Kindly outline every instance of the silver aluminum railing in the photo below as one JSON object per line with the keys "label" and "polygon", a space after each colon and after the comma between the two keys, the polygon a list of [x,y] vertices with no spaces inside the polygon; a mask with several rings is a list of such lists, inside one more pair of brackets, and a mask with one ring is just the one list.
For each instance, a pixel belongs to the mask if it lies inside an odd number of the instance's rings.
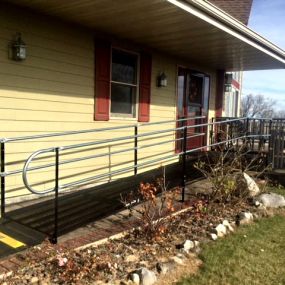
{"label": "silver aluminum railing", "polygon": [[[120,142],[132,139],[134,142],[134,147],[120,150],[96,154],[88,156],[61,161],[58,163],[61,165],[98,158],[111,155],[120,154],[127,152],[134,151],[134,159],[137,158],[137,151],[143,149],[178,141],[186,140],[185,146],[188,141],[196,137],[202,137],[206,135],[206,132],[201,132],[188,135],[187,130],[194,129],[198,129],[224,125],[229,125],[236,122],[246,122],[247,118],[241,118],[237,119],[228,119],[224,121],[217,121],[209,123],[203,123],[192,125],[187,125],[179,127],[156,131],[147,132],[139,135],[137,131],[138,125],[133,126],[136,130],[134,135],[120,137],[91,142],[62,146],[58,146],[50,148],[39,150],[31,154],[24,165],[23,170],[18,170],[6,173],[10,175],[13,174],[22,173],[23,181],[26,188],[32,193],[42,195],[55,191],[55,189],[51,188],[44,191],[35,190],[30,184],[27,177],[28,172],[30,171],[54,167],[54,163],[45,164],[40,166],[29,167],[32,161],[37,157],[42,154],[51,152],[52,153],[58,152],[61,153],[67,150],[78,149],[90,146],[98,146],[105,145],[109,143]],[[136,175],[138,168],[146,166],[182,155],[212,147],[242,139],[249,136],[246,131],[241,135],[239,134],[234,137],[228,137],[224,140],[215,142],[207,143],[189,150],[182,150],[172,154],[140,163],[135,159],[133,165],[109,172],[93,176],[58,186],[60,190],[63,189],[76,186],[90,182],[109,176],[111,174],[119,174],[128,172],[133,169]],[[170,133],[182,132],[186,130],[186,135],[179,138],[170,139],[144,145],[138,147],[138,140],[141,138],[147,138],[151,136],[163,134]],[[207,119],[204,117],[194,117],[175,121],[166,121],[147,124],[142,124],[144,125],[163,124],[172,122],[181,123],[191,120],[196,120]],[[62,135],[73,134],[77,134],[85,132],[93,132],[96,130],[87,130],[89,131],[71,132],[67,132]],[[98,129],[97,132],[104,131],[110,131],[116,129],[120,129],[120,127],[116,127],[114,128],[110,128]],[[259,137],[260,135],[250,134],[251,138]],[[122,128],[131,127],[129,126],[125,126]],[[159,139],[159,136],[154,137]],[[42,136],[36,136],[39,138]]]}
{"label": "silver aluminum railing", "polygon": [[[262,124],[266,123],[271,127],[271,120],[266,119],[254,120],[254,122],[259,122],[259,127],[258,132],[254,133],[251,129],[253,120],[246,118],[218,118],[208,122],[206,116],[199,116],[175,120],[171,120],[149,123],[127,125],[115,127],[56,133],[8,138],[0,139],[1,156],[1,215],[5,218],[5,178],[14,175],[21,174],[24,185],[32,194],[42,195],[55,192],[54,206],[55,212],[54,233],[51,239],[55,243],[57,239],[58,199],[59,191],[68,188],[87,184],[112,175],[116,175],[126,173],[133,171],[133,175],[137,175],[139,169],[170,160],[176,157],[181,157],[182,167],[182,200],[184,200],[184,192],[186,181],[186,163],[187,155],[193,152],[201,150],[207,150],[216,146],[234,143],[236,141],[248,139],[268,139],[271,131],[262,129]],[[91,133],[102,133],[126,129],[132,129],[134,134],[130,135],[117,137],[67,145],[58,145],[54,147],[46,148],[38,150],[32,153],[25,162],[23,168],[10,171],[5,171],[5,144],[22,141],[31,141],[44,138],[50,138]],[[60,184],[59,167],[61,165],[90,160],[124,153],[133,151],[133,164],[129,166],[69,182],[64,184]],[[28,173],[32,171],[50,168],[54,168],[54,187],[41,191],[34,188],[30,183],[28,177]],[[171,153],[161,157],[139,162],[138,151],[165,144],[175,143],[177,151],[171,150]],[[70,159],[60,160],[60,155],[66,151],[73,150],[77,151],[87,147],[97,147],[96,154]],[[133,141],[133,147],[129,147],[119,150],[100,153],[99,147],[114,143],[128,142]],[[55,162],[31,167],[31,163],[37,159],[41,154],[55,153]],[[139,128],[154,125],[168,125],[169,123],[177,126],[155,131],[148,131],[143,133],[139,133]],[[191,140],[199,137],[205,140],[198,146],[189,149],[187,146]],[[209,131],[210,137],[208,144],[206,137]],[[160,139],[160,142],[150,142],[154,139]],[[172,134],[175,138],[169,138]],[[226,137],[222,135],[226,133]]]}

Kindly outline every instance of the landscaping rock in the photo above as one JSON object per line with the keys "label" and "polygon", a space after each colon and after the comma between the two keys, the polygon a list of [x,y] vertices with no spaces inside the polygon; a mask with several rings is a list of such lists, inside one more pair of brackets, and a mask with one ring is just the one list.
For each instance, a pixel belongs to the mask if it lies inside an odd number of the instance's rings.
{"label": "landscaping rock", "polygon": [[249,193],[250,196],[253,197],[259,194],[260,192],[260,190],[258,186],[254,180],[247,174],[244,171],[243,175],[246,182]]}
{"label": "landscaping rock", "polygon": [[[150,285],[154,284],[157,280],[157,278],[154,272],[144,267],[143,267],[139,269],[134,273],[133,272],[133,277],[135,277],[136,282],[138,281],[137,274],[139,277],[139,283],[137,283],[135,284],[146,285]],[[134,280],[133,280],[132,278],[133,282],[135,282]]]}
{"label": "landscaping rock", "polygon": [[284,207],[285,205],[285,199],[283,196],[273,193],[264,193],[266,194],[262,194],[258,197],[258,201],[262,203],[265,207],[274,208]]}
{"label": "landscaping rock", "polygon": [[214,240],[214,241],[218,239],[218,238],[217,234],[213,233],[210,234],[212,240]]}
{"label": "landscaping rock", "polygon": [[158,263],[156,264],[156,268],[159,274],[165,274],[175,269],[175,263],[172,259],[171,261],[162,263]]}
{"label": "landscaping rock", "polygon": [[218,237],[224,237],[227,233],[227,229],[225,225],[221,224],[219,224],[215,229]]}
{"label": "landscaping rock", "polygon": [[229,222],[228,220],[224,220],[223,223],[224,226],[226,227],[227,231],[232,232],[234,232],[234,228],[233,227]]}
{"label": "landscaping rock", "polygon": [[248,212],[242,212],[237,215],[237,217],[236,224],[238,225],[247,224],[251,223],[253,221],[253,217],[252,213]]}
{"label": "landscaping rock", "polygon": [[132,273],[130,276],[131,281],[134,283],[139,285],[140,283],[140,278],[139,274],[135,273]]}
{"label": "landscaping rock", "polygon": [[260,207],[261,205],[261,203],[257,200],[254,201],[254,206],[256,207]]}
{"label": "landscaping rock", "polygon": [[186,240],[183,245],[183,249],[187,252],[188,252],[195,247],[195,246],[194,242],[190,240]]}

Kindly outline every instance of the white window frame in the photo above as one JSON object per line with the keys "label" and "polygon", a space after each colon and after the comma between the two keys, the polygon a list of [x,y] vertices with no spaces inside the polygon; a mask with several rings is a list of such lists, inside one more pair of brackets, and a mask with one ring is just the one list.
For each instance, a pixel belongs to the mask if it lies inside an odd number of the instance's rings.
{"label": "white window frame", "polygon": [[[121,48],[120,47],[112,46],[111,51],[111,58],[110,79],[111,77],[110,84],[110,104],[109,109],[110,119],[118,119],[137,120],[138,116],[138,110],[139,90],[140,70],[140,54],[137,52],[132,51]],[[116,50],[131,54],[136,55],[137,59],[136,81],[136,84],[127,83],[115,81],[112,80],[112,74],[113,54],[113,50]],[[133,105],[134,111],[135,114],[117,113],[112,113],[111,111],[112,97],[112,84],[124,85],[137,88],[136,89],[135,95],[134,97],[135,101]]]}

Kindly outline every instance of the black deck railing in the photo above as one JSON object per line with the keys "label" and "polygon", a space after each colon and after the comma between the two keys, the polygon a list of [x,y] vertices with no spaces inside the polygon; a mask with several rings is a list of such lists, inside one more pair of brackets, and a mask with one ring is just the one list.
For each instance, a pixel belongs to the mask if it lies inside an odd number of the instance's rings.
{"label": "black deck railing", "polygon": [[[271,148],[270,138],[272,130],[284,125],[284,120],[237,118],[216,118],[208,122],[206,117],[196,117],[150,123],[129,125],[107,128],[57,133],[9,138],[4,138],[0,140],[1,153],[1,217],[6,218],[5,203],[6,178],[15,175],[22,175],[23,185],[32,193],[38,195],[49,195],[54,193],[54,229],[50,240],[54,243],[57,243],[58,231],[58,198],[60,191],[74,187],[78,187],[82,185],[90,184],[113,175],[114,176],[123,174],[132,175],[136,175],[145,168],[179,158],[182,166],[181,171],[182,196],[181,198],[184,202],[185,195],[187,156],[194,152],[215,149],[219,146],[228,147],[242,143],[247,142],[253,151],[259,150],[266,145],[268,152]],[[44,138],[53,138],[86,134],[90,134],[109,133],[124,130],[131,134],[122,136],[107,138],[85,142],[65,145],[61,144],[51,147],[38,150],[32,153],[24,162],[23,167],[9,171],[6,168],[6,156],[5,151],[6,145],[11,143],[40,140]],[[132,153],[133,160],[125,166],[124,164],[119,168],[87,177],[75,179],[73,181],[62,183],[60,172],[60,167],[64,165],[79,163],[83,161],[100,159],[117,155],[122,155],[127,153]],[[54,186],[43,191],[37,189],[29,182],[28,173],[39,170],[46,170],[49,169],[54,169]],[[138,156],[147,149],[170,144],[174,145],[165,154],[161,151],[158,158],[142,159]],[[76,152],[86,148],[91,148],[94,154],[68,159],[64,159],[64,154],[71,151]],[[31,166],[31,163],[40,161],[41,156],[46,154],[54,156],[54,162],[42,163],[36,166]],[[118,143],[122,144],[126,143],[128,145],[118,150],[102,151],[102,147],[110,146]],[[192,147],[190,142],[200,137],[206,138],[200,141],[200,145]],[[141,132],[142,128],[154,126],[155,125],[161,126],[160,130],[149,130]],[[209,129],[209,140],[207,140],[208,131]],[[162,126],[166,126],[163,130]]]}

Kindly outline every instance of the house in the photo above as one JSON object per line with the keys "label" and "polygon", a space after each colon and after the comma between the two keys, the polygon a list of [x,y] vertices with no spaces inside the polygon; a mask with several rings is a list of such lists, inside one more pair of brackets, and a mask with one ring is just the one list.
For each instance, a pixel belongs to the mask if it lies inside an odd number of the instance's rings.
{"label": "house", "polygon": [[[188,117],[187,124],[206,122],[213,117],[223,115],[226,71],[237,72],[245,70],[281,69],[285,67],[285,52],[245,26],[249,14],[251,1],[247,0],[234,1],[162,0],[107,0],[103,1],[93,0],[32,1],[24,0],[7,0],[0,3],[0,100],[1,138],[17,137],[17,140],[2,140],[2,158],[5,149],[5,161],[2,160],[2,181],[5,186],[6,203],[13,203],[34,197],[23,184],[22,169],[28,157],[35,151],[56,146],[78,145],[71,149],[60,149],[60,162],[70,159],[72,163],[60,164],[60,184],[74,185],[75,179],[83,179],[84,183],[93,181],[87,177],[99,177],[96,182],[101,183],[133,174],[133,170],[113,173],[122,167],[130,168],[134,165],[133,138],[125,139],[124,143],[116,141],[119,137],[128,137],[137,131],[141,134],[172,129],[177,126],[176,120]],[[164,134],[166,143],[143,148],[136,153],[136,159],[141,166],[137,169],[139,173],[156,167],[162,163],[166,165],[178,161],[181,133],[173,131]],[[54,168],[50,166],[27,174],[29,181],[39,192],[54,187]],[[186,145],[189,149],[201,146],[209,140],[208,129],[190,129],[189,134],[201,133]],[[32,162],[31,167],[54,163],[54,154],[42,153]],[[162,142],[161,136],[139,137],[138,145]],[[228,10],[221,5],[230,2],[235,4],[238,9]],[[87,132],[70,133],[60,136],[52,134],[77,130],[91,130]],[[14,54],[20,44],[24,49],[23,54]],[[83,149],[77,144],[92,142]],[[236,11],[240,12],[241,21],[235,18]],[[95,143],[104,140],[105,144],[95,145]],[[94,153],[104,155],[94,158]],[[39,137],[40,133],[50,135]],[[165,156],[174,156],[164,160]],[[80,160],[87,156],[89,160]]]}

